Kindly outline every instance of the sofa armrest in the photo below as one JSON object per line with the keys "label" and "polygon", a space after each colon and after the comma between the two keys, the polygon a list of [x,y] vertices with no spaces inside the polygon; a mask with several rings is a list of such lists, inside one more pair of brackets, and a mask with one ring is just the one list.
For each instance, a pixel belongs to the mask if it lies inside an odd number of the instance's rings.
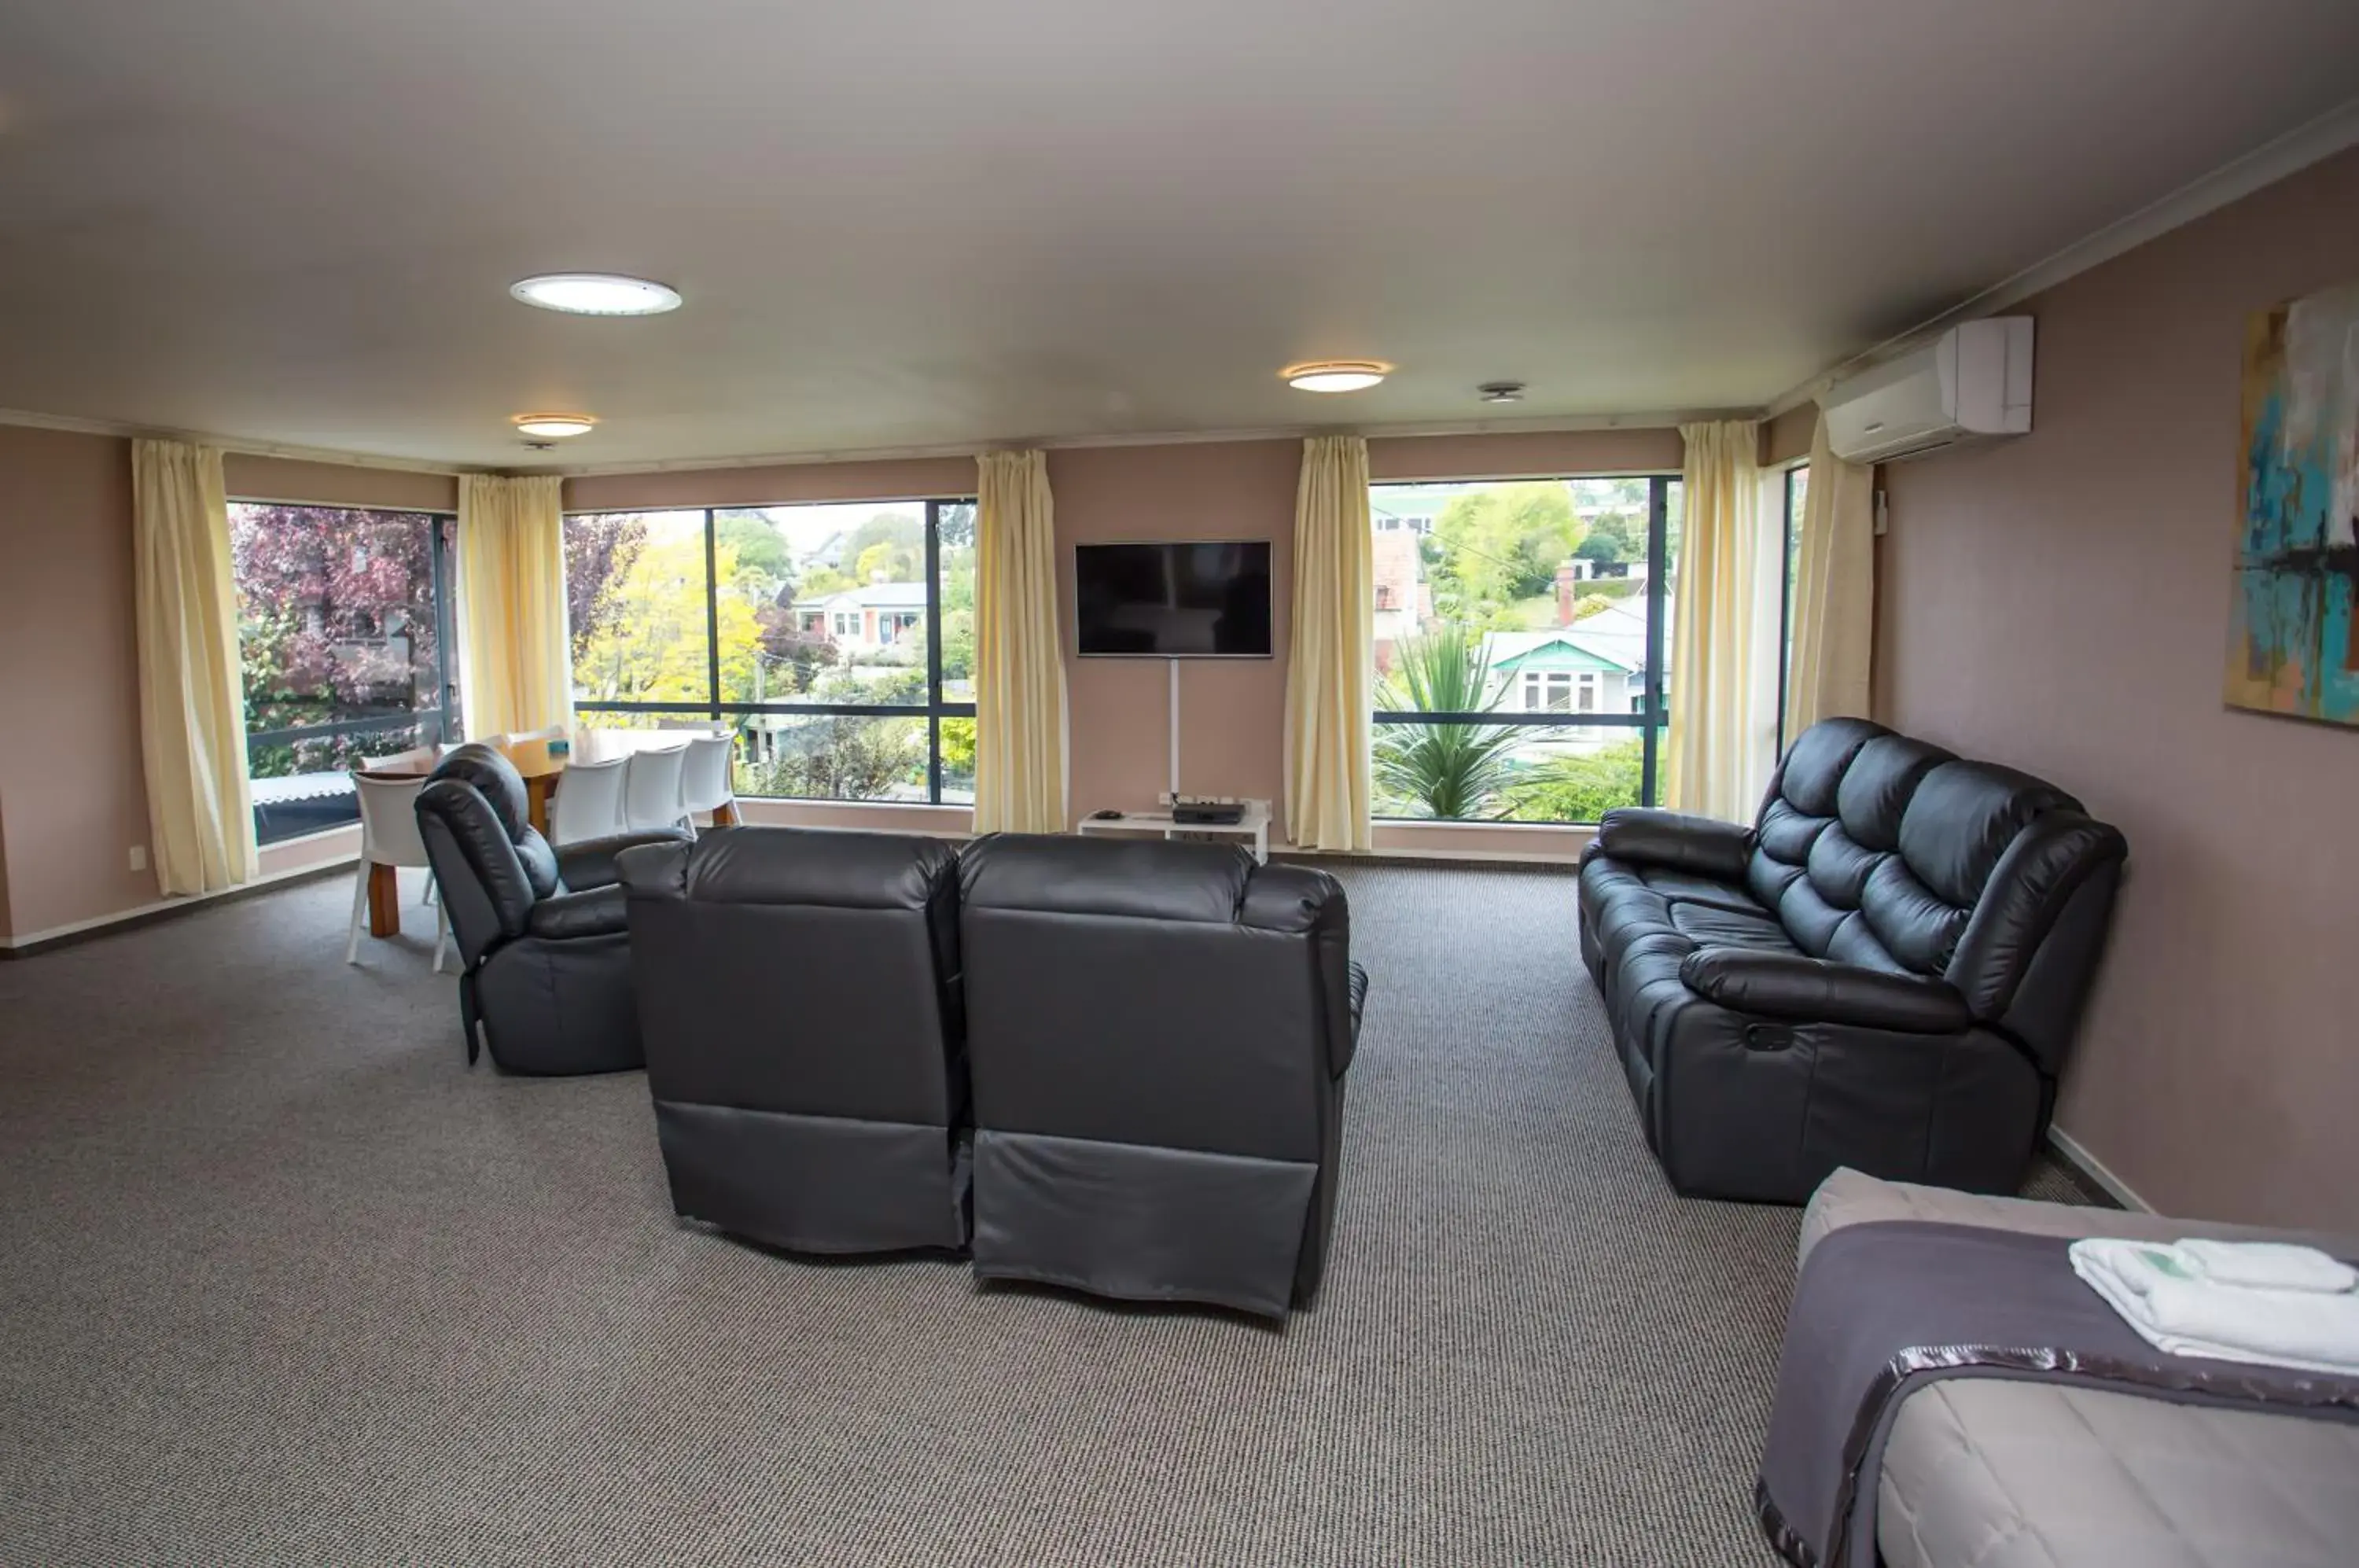
{"label": "sofa armrest", "polygon": [[1734,1011],[1799,1022],[1820,1022],[1930,1034],[1956,1033],[1975,1021],[1960,991],[1944,980],[1896,974],[1785,953],[1734,948],[1707,948],[1690,954],[1681,964],[1680,977],[1691,991]]}
{"label": "sofa armrest", "polygon": [[1680,870],[1742,886],[1753,844],[1752,830],[1730,822],[1662,810],[1625,807],[1604,812],[1593,847],[1597,854],[1631,863]]}
{"label": "sofa armrest", "polygon": [[560,882],[568,891],[580,891],[611,886],[620,879],[615,859],[623,851],[644,844],[689,843],[691,835],[681,830],[671,829],[630,833],[579,841],[555,849]]}
{"label": "sofa armrest", "polygon": [[531,909],[526,934],[559,942],[623,933],[628,931],[627,900],[621,887],[609,887],[562,893],[538,901]]}

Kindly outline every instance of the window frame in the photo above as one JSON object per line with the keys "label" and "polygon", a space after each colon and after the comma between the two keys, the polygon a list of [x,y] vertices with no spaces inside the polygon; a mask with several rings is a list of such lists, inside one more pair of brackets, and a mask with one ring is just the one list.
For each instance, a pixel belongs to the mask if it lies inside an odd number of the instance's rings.
{"label": "window frame", "polygon": [[1798,531],[1803,519],[1797,506],[1797,476],[1809,474],[1807,461],[1788,465],[1780,477],[1782,520],[1779,554],[1780,566],[1777,700],[1777,706],[1776,752],[1781,759],[1789,742],[1788,733],[1794,620]]}
{"label": "window frame", "polygon": [[[1636,729],[1642,737],[1640,805],[1653,807],[1659,801],[1659,752],[1670,718],[1663,679],[1665,626],[1672,587],[1667,561],[1669,488],[1683,476],[1668,471],[1630,474],[1577,474],[1488,479],[1472,477],[1421,481],[1430,484],[1514,483],[1535,477],[1569,483],[1585,480],[1643,479],[1647,482],[1645,668],[1640,702],[1628,713],[1531,712],[1503,706],[1485,712],[1431,713],[1411,710],[1372,709],[1371,729],[1389,724],[1560,729]],[[1441,819],[1377,815],[1376,822],[1407,825],[1571,827],[1594,827],[1594,823],[1537,820]],[[1419,481],[1385,481],[1370,485],[1372,489]]]}
{"label": "window frame", "polygon": [[[574,701],[574,712],[699,716],[715,724],[725,718],[770,714],[886,719],[918,717],[927,719],[927,792],[925,800],[851,800],[831,796],[748,796],[745,798],[832,805],[964,806],[965,802],[943,800],[942,722],[946,719],[973,719],[976,703],[944,700],[942,667],[942,624],[940,530],[943,507],[979,505],[975,496],[900,496],[724,506],[580,508],[564,512],[564,524],[578,517],[701,513],[704,540],[707,702],[703,703]],[[723,702],[720,699],[722,689],[717,572],[717,517],[721,512],[782,511],[806,506],[921,505],[925,509],[924,580],[927,602],[919,624],[928,630],[925,703],[832,703],[804,702]],[[861,609],[825,612],[830,640],[835,640],[837,617],[847,615],[854,619],[856,637],[866,624]]]}

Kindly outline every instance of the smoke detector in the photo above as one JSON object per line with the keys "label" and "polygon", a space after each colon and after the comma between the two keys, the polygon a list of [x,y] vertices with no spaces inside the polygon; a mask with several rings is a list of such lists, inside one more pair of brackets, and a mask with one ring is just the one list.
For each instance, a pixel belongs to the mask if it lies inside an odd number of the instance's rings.
{"label": "smoke detector", "polygon": [[1526,389],[1526,384],[1514,381],[1496,381],[1480,385],[1476,390],[1484,403],[1506,404],[1522,401]]}

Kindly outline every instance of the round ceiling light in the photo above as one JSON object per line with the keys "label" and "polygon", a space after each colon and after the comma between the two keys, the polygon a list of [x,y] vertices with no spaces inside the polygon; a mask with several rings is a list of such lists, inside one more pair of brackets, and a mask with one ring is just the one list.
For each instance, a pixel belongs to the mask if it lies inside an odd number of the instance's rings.
{"label": "round ceiling light", "polygon": [[1375,361],[1324,361],[1291,365],[1279,374],[1295,389],[1322,393],[1343,393],[1365,389],[1380,384],[1395,368],[1391,365]]}
{"label": "round ceiling light", "polygon": [[676,310],[682,302],[679,292],[661,283],[618,275],[566,273],[529,277],[513,284],[510,292],[515,299],[544,309],[575,314],[617,316],[652,315]]}
{"label": "round ceiling light", "polygon": [[511,421],[518,432],[527,437],[545,439],[562,439],[586,434],[596,426],[597,420],[591,415],[571,413],[538,413],[516,416]]}

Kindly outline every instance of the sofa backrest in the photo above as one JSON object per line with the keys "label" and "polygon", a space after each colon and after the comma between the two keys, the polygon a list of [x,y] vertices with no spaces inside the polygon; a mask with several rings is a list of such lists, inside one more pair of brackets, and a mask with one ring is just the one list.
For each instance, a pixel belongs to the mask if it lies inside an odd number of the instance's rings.
{"label": "sofa backrest", "polygon": [[1971,761],[1861,719],[1834,719],[1814,725],[1797,740],[1779,767],[1756,821],[1747,881],[1754,895],[1775,910],[1795,943],[1814,955],[1870,968],[1944,978],[1959,988],[1978,1017],[2016,1035],[2052,1072],[2060,1063],[2095,958],[2125,847],[2118,832],[2089,818],[2077,800],[2044,781],[1995,764]]}
{"label": "sofa backrest", "polygon": [[549,844],[530,823],[526,786],[511,760],[491,746],[472,742],[455,748],[437,764],[419,793],[415,808],[430,864],[464,962],[472,967],[494,946],[523,935],[535,903],[562,890],[556,858]]}
{"label": "sofa backrest", "polygon": [[749,827],[712,829],[695,842],[634,847],[616,859],[629,901],[633,962],[651,1092],[660,1101],[890,1123],[953,1126],[964,1106],[960,1061],[956,850],[947,842],[916,835]]}
{"label": "sofa backrest", "polygon": [[1347,904],[1342,886],[1326,873],[1299,866],[1259,866],[1236,846],[1002,833],[970,844],[962,856],[961,939],[968,971],[967,1018],[978,1127],[1306,1161],[1321,1158],[1321,1095],[1351,1055]]}

